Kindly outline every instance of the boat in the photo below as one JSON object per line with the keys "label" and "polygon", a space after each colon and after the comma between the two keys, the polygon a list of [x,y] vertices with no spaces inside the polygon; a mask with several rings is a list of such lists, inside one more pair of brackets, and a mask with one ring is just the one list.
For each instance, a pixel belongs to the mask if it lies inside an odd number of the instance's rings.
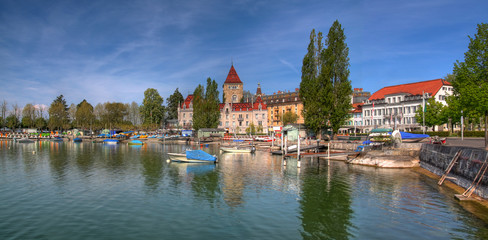
{"label": "boat", "polygon": [[176,162],[199,163],[217,162],[217,158],[215,155],[211,155],[207,153],[202,150],[188,150],[184,153],[167,153],[169,157],[170,160]]}
{"label": "boat", "polygon": [[78,138],[74,138],[73,141],[74,142],[82,142],[82,139],[77,137]]}
{"label": "boat", "polygon": [[144,142],[143,142],[139,140],[133,140],[129,142],[128,141],[128,145],[144,145]]}
{"label": "boat", "polygon": [[16,142],[21,143],[32,143],[35,141],[28,138],[22,138],[20,139],[15,139]]}
{"label": "boat", "polygon": [[227,147],[221,147],[220,150],[221,151],[224,153],[253,153],[255,151],[255,147],[253,146],[251,147],[231,147],[225,148]]}
{"label": "boat", "polygon": [[104,142],[102,143],[107,144],[118,144],[119,140],[115,139],[106,139],[102,141]]}
{"label": "boat", "polygon": [[[404,132],[399,131],[401,138],[402,142],[407,143],[412,143],[419,142],[426,138],[429,138],[430,136],[426,134],[416,134],[412,133]],[[393,133],[392,134],[393,136]]]}
{"label": "boat", "polygon": [[59,137],[55,137],[51,139],[51,141],[56,142],[63,142],[63,139]]}

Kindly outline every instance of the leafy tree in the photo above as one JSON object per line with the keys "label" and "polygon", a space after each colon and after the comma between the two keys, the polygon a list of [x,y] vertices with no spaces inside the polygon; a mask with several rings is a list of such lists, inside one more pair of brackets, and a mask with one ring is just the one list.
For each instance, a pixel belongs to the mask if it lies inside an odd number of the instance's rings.
{"label": "leafy tree", "polygon": [[136,126],[141,124],[140,108],[138,104],[137,103],[133,101],[131,104],[126,104],[126,106],[128,110],[127,120],[131,122],[133,126],[136,125]]}
{"label": "leafy tree", "polygon": [[178,90],[178,87],[172,95],[171,95],[166,99],[167,103],[167,109],[168,119],[177,119],[178,117],[178,108],[180,104],[184,101],[184,97],[183,96]]}
{"label": "leafy tree", "polygon": [[247,127],[245,131],[246,131],[247,134],[252,134],[253,136],[256,132],[256,130],[257,130],[255,125],[253,125],[255,124],[251,122],[249,126]]}
{"label": "leafy tree", "polygon": [[7,114],[7,109],[8,111],[7,107],[8,107],[6,100],[3,100],[1,104],[0,105],[0,127],[5,127]]}
{"label": "leafy tree", "polygon": [[6,127],[7,127],[13,130],[19,127],[20,126],[20,122],[19,120],[15,114],[10,114],[6,119]]}
{"label": "leafy tree", "polygon": [[66,104],[66,102],[63,97],[63,95],[59,95],[52,103],[48,111],[49,113],[49,117],[48,126],[51,130],[60,129],[61,129],[67,125],[68,121],[68,108]]}
{"label": "leafy tree", "polygon": [[35,123],[35,119],[36,117],[35,115],[36,111],[35,107],[31,104],[30,103],[25,105],[22,111],[22,125],[25,127],[29,128],[34,127]]}
{"label": "leafy tree", "polygon": [[292,123],[296,123],[297,119],[298,119],[298,115],[296,113],[289,111],[288,111],[284,114],[283,115],[281,121],[282,121],[284,126],[289,124]]}
{"label": "leafy tree", "polygon": [[323,129],[331,127],[334,133],[337,133],[341,125],[343,125],[348,116],[351,107],[350,102],[350,96],[352,92],[351,85],[349,78],[349,59],[348,55],[349,49],[345,41],[346,38],[339,22],[336,20],[332,25],[327,35],[325,42],[326,49],[322,44],[322,32],[315,36],[315,30],[312,30],[307,53],[303,59],[302,72],[302,80],[300,84],[300,98],[302,99],[304,106],[303,114],[305,119],[305,123],[310,129],[316,133],[321,133]]}
{"label": "leafy tree", "polygon": [[[323,64],[321,69],[321,73],[318,81],[323,82],[321,90],[322,103],[331,103],[329,111],[326,115],[328,115],[333,132],[335,135],[337,133],[341,125],[343,125],[349,114],[351,107],[350,101],[350,96],[352,93],[351,81],[349,79],[349,59],[348,55],[349,49],[345,41],[346,37],[340,23],[336,20],[330,29],[325,42],[327,47],[324,52],[323,57]],[[324,99],[330,97],[330,99]]]}
{"label": "leafy tree", "polygon": [[101,117],[101,121],[103,125],[104,123],[105,128],[114,128],[125,123],[124,118],[126,116],[127,112],[126,106],[122,103],[115,102],[111,103],[110,102],[106,102],[105,104],[104,102],[104,112],[102,116]]}
{"label": "leafy tree", "polygon": [[207,78],[207,86],[206,91],[202,85],[198,85],[194,92],[193,105],[193,117],[192,115],[193,128],[197,131],[201,128],[214,128],[218,127],[220,115],[219,100],[218,95],[219,97],[218,85],[215,80],[210,79],[212,78]]}
{"label": "leafy tree", "polygon": [[94,110],[93,106],[84,99],[84,100],[77,105],[75,114],[76,124],[77,127],[81,127],[83,129],[87,129],[91,127],[95,119]]}
{"label": "leafy tree", "polygon": [[419,123],[423,123],[423,120],[425,116],[425,125],[429,127],[432,127],[432,131],[435,131],[435,126],[438,126],[447,123],[447,115],[445,109],[447,108],[443,104],[437,101],[433,97],[428,99],[425,108],[425,113],[423,113],[424,109],[421,107],[417,108],[415,117],[417,122]]}
{"label": "leafy tree", "polygon": [[43,117],[39,117],[35,119],[35,123],[34,123],[36,128],[41,129],[41,130],[46,128],[47,126],[47,122]]}
{"label": "leafy tree", "polygon": [[76,106],[73,102],[68,109],[68,116],[69,122],[73,123],[73,125],[77,125],[76,121],[76,117],[77,105]]}
{"label": "leafy tree", "polygon": [[458,102],[457,106],[460,106],[466,115],[482,115],[485,119],[485,148],[488,149],[488,131],[487,127],[488,119],[488,50],[488,24],[484,23],[478,25],[478,30],[474,37],[474,38],[468,36],[470,40],[468,47],[468,51],[465,53],[464,62],[455,61],[453,72],[455,79],[452,83],[454,90],[454,95],[451,100],[452,101]]}
{"label": "leafy tree", "polygon": [[143,124],[161,124],[164,118],[165,110],[163,105],[163,98],[159,94],[157,90],[152,88],[148,88],[144,93],[144,98],[143,103],[140,107],[140,112],[143,119]]}

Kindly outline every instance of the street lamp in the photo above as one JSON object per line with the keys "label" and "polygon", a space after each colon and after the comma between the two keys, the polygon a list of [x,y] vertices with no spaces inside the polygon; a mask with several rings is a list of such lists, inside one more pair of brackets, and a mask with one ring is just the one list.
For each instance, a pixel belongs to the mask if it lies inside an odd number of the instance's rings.
{"label": "street lamp", "polygon": [[464,133],[464,125],[463,114],[463,110],[461,110],[461,139],[463,142],[464,135],[463,137]]}

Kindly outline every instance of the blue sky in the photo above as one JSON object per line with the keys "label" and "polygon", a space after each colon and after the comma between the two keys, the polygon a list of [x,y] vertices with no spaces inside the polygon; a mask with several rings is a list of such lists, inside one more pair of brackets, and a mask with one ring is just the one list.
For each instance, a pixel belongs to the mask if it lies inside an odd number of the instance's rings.
{"label": "blue sky", "polygon": [[440,78],[451,72],[455,61],[462,60],[469,41],[468,36],[474,36],[477,23],[488,22],[488,1],[421,0],[401,1],[325,1],[254,1],[248,0],[226,1],[144,1],[0,1],[0,99],[22,107],[28,103],[49,105],[58,95],[63,94],[68,104],[77,104],[84,99],[94,105],[105,102],[141,103],[147,88],[156,88],[164,100],[178,88],[185,96],[210,77],[222,85],[233,62],[246,90],[255,91],[259,82],[265,94],[298,88],[300,82],[302,61],[309,41],[310,32],[314,28],[326,35],[334,20],[338,19],[346,33],[350,62],[350,78],[353,87],[373,92],[385,86]]}

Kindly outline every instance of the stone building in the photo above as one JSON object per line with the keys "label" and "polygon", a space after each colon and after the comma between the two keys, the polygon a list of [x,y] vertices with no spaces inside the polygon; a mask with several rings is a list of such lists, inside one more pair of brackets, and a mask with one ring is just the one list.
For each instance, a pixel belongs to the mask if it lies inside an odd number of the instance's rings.
{"label": "stone building", "polygon": [[[268,131],[267,114],[267,107],[261,98],[261,89],[258,83],[256,94],[256,98],[250,102],[243,102],[243,83],[240,79],[233,65],[232,65],[223,86],[223,98],[224,102],[219,104],[221,114],[218,128],[222,128],[231,133],[244,134],[251,125],[254,125],[256,130],[261,133],[266,134]],[[178,123],[185,129],[192,129],[193,106],[192,103],[193,99],[193,95],[189,95],[181,105],[178,110]]]}
{"label": "stone building", "polygon": [[263,102],[267,105],[268,119],[268,127],[279,126],[283,126],[282,117],[286,112],[292,112],[297,114],[298,118],[296,124],[304,124],[304,118],[302,114],[303,108],[303,104],[299,96],[299,90],[297,87],[294,92],[279,91],[270,95],[262,95]]}
{"label": "stone building", "polygon": [[374,93],[364,104],[362,108],[363,122],[365,130],[369,131],[375,128],[393,128],[408,131],[417,130],[421,130],[421,124],[416,121],[415,116],[417,109],[422,107],[422,103],[430,98],[435,98],[435,100],[446,105],[446,97],[453,94],[453,88],[450,83],[442,79],[431,80],[385,87]]}

